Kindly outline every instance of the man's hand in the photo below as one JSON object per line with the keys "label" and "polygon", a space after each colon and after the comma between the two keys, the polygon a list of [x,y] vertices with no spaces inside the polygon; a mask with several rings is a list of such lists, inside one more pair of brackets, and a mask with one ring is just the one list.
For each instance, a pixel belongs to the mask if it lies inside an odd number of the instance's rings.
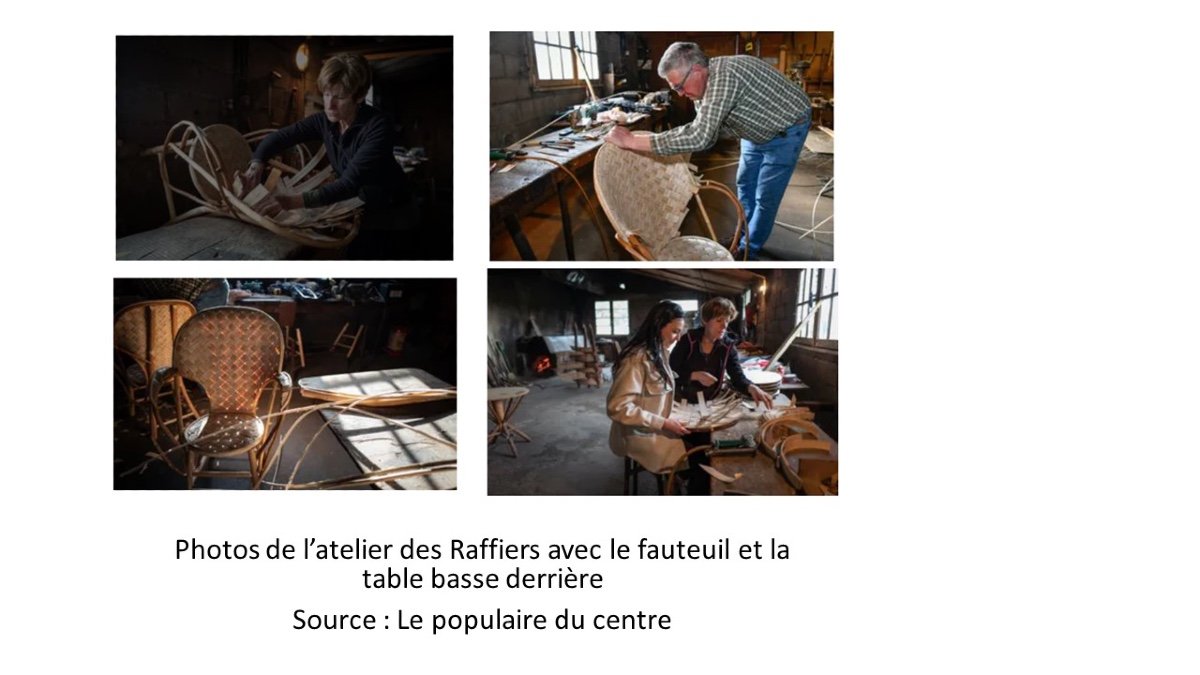
{"label": "man's hand", "polygon": [[749,390],[752,399],[756,402],[762,402],[768,410],[773,408],[773,397],[771,396],[755,385],[750,385]]}
{"label": "man's hand", "polygon": [[619,125],[617,125],[604,137],[604,141],[625,149],[633,149],[630,145],[634,138],[633,134],[626,128]]}
{"label": "man's hand", "polygon": [[689,434],[690,430],[676,420],[672,419],[667,419],[664,423],[662,429],[678,436],[683,436]]}
{"label": "man's hand", "polygon": [[624,149],[641,152],[651,152],[651,135],[635,135],[626,128],[619,125],[613,128],[604,138],[605,141],[613,144]]}
{"label": "man's hand", "polygon": [[717,378],[711,374],[705,371],[694,371],[691,375],[691,380],[700,383],[702,386],[707,387],[711,386],[717,382]]}

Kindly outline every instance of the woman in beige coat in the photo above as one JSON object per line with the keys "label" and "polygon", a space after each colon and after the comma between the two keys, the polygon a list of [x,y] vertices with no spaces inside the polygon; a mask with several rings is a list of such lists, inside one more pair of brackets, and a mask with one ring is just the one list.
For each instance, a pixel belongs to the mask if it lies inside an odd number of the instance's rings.
{"label": "woman in beige coat", "polygon": [[613,421],[610,432],[610,448],[618,456],[629,456],[652,473],[669,469],[685,452],[682,436],[690,431],[676,420],[669,419],[673,403],[674,376],[667,364],[670,350],[686,329],[683,309],[674,302],[662,301],[654,307],[625,348],[620,353],[614,366],[613,383],[607,398],[607,414]]}

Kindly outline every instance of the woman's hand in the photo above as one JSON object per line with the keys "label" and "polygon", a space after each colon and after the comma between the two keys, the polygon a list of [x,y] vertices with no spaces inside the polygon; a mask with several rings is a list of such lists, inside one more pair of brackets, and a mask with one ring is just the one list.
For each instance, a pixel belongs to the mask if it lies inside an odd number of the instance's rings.
{"label": "woman's hand", "polygon": [[767,409],[773,409],[773,397],[769,395],[760,388],[755,385],[750,385],[749,392],[754,401],[763,403]]}
{"label": "woman's hand", "polygon": [[244,196],[260,184],[264,165],[263,163],[256,160],[252,160],[248,168],[241,174],[242,182],[242,196]]}
{"label": "woman's hand", "polygon": [[717,378],[711,374],[705,371],[693,371],[690,378],[691,380],[699,383],[705,387],[711,386],[717,382]]}
{"label": "woman's hand", "polygon": [[254,207],[256,211],[268,217],[275,217],[284,211],[303,207],[303,199],[302,195],[294,195],[279,193],[267,196]]}
{"label": "woman's hand", "polygon": [[678,436],[683,436],[692,433],[685,426],[676,420],[672,419],[667,419],[664,423],[662,429]]}

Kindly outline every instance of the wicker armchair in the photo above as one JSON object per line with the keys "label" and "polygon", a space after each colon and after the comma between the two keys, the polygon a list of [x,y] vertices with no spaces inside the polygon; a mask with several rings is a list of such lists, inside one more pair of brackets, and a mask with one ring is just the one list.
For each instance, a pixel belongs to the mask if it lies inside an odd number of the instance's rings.
{"label": "wicker armchair", "polygon": [[[703,190],[710,190],[729,198],[735,206],[738,218],[733,239],[735,245],[745,224],[744,213],[734,194],[724,184],[699,178],[685,156],[655,156],[626,150],[605,143],[597,153],[594,169],[594,181],[601,206],[615,229],[618,242],[637,260],[732,261],[733,255],[719,243],[699,193]],[[710,237],[680,236],[680,227],[688,211],[688,202],[694,198]]]}
{"label": "wicker armchair", "polygon": [[[152,380],[150,396],[155,396],[164,385],[182,389],[185,380],[199,384],[207,396],[207,413],[183,428],[182,409],[177,403],[175,410],[186,444],[186,473],[189,490],[199,477],[249,477],[252,488],[258,488],[275,456],[272,451],[278,434],[280,417],[272,414],[287,407],[291,392],[291,377],[281,370],[284,356],[283,336],[277,323],[267,314],[257,309],[233,306],[212,308],[200,312],[182,327],[175,339],[173,366],[156,371]],[[247,455],[249,471],[218,471],[205,468],[210,459],[243,455]],[[270,392],[264,403],[263,395],[269,388]]]}
{"label": "wicker armchair", "polygon": [[132,304],[119,311],[114,320],[114,344],[116,377],[129,402],[129,416],[135,416],[138,403],[148,403],[147,421],[153,424],[153,418],[149,410],[157,406],[158,400],[147,396],[153,372],[172,363],[174,338],[183,324],[196,314],[195,308],[188,302],[181,300],[158,300]]}
{"label": "wicker armchair", "polygon": [[[236,174],[248,166],[252,157],[251,143],[260,141],[274,130],[266,129],[244,135],[231,127],[219,124],[201,128],[190,121],[181,121],[169,130],[164,144],[146,152],[157,155],[161,179],[166,197],[171,223],[206,214],[217,214],[259,226],[287,239],[310,247],[328,249],[345,247],[357,236],[363,201],[355,198],[317,209],[296,209],[269,217],[256,208],[270,191],[263,185],[246,195],[239,195],[235,185]],[[291,175],[282,179],[284,186],[294,192],[302,192],[319,186],[332,176],[332,167],[314,171],[325,155],[324,146],[310,159],[304,150],[297,153],[297,162],[303,165],[300,169],[272,160],[271,166]],[[168,156],[178,157],[188,165],[195,193],[172,185],[166,160]],[[177,193],[201,205],[189,211],[177,215],[174,197]]]}

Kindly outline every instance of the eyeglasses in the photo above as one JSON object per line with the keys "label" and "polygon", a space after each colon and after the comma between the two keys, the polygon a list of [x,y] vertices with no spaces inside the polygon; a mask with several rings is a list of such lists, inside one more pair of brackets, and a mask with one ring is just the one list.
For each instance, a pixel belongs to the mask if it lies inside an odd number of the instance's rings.
{"label": "eyeglasses", "polygon": [[673,90],[678,93],[682,93],[684,87],[687,81],[694,70],[694,66],[691,66],[688,71],[684,78],[677,84],[672,84],[670,85]]}

